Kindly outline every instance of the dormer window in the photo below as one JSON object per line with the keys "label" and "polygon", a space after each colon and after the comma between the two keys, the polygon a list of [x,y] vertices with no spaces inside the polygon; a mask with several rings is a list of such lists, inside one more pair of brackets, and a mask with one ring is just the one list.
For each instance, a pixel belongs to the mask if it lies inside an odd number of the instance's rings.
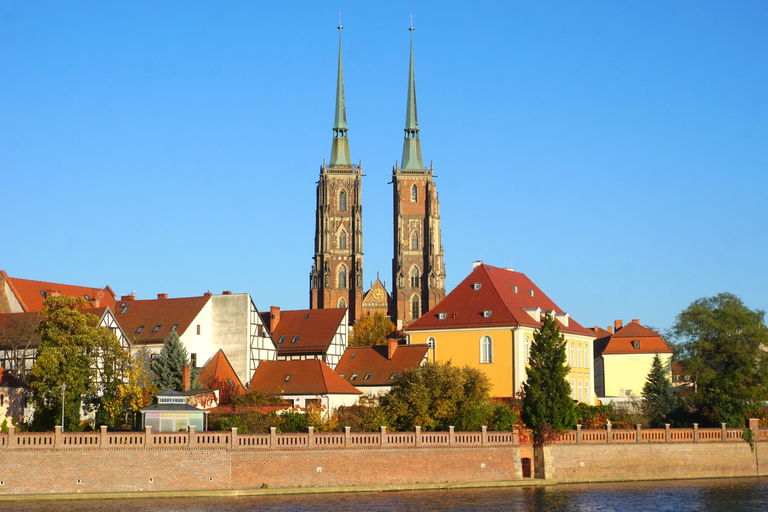
{"label": "dormer window", "polygon": [[632,343],[632,347],[636,350],[639,350],[640,348],[640,341],[638,340],[634,340],[630,343]]}
{"label": "dormer window", "polygon": [[484,310],[483,313],[482,312],[484,318],[490,318],[491,316],[492,311],[490,310]]}
{"label": "dormer window", "polygon": [[92,300],[91,299],[88,294],[84,294],[85,299],[88,301]]}
{"label": "dormer window", "polygon": [[389,380],[394,380],[399,374],[399,372],[393,372],[390,376]]}
{"label": "dormer window", "polygon": [[285,376],[284,381],[284,382],[288,382],[291,378],[293,376],[289,374]]}
{"label": "dormer window", "polygon": [[477,282],[473,284],[472,287],[473,290],[480,290],[481,288],[481,283]]}
{"label": "dormer window", "polygon": [[278,344],[282,344],[285,340],[286,336],[281,336],[278,341]]}
{"label": "dormer window", "polygon": [[139,326],[135,331],[136,334],[141,333],[144,328],[143,324],[142,326]]}
{"label": "dormer window", "polygon": [[440,312],[439,314],[438,312],[438,319],[441,320],[445,320],[447,316],[448,315],[444,312]]}
{"label": "dormer window", "polygon": [[44,290],[40,290],[40,293],[43,298],[46,298],[46,292]]}
{"label": "dormer window", "polygon": [[372,376],[372,373],[367,373],[364,377],[363,381],[364,380],[367,381],[368,379],[369,381]]}
{"label": "dormer window", "polygon": [[151,332],[154,333],[158,332],[160,329],[162,325],[156,325],[152,330]]}
{"label": "dormer window", "polygon": [[291,343],[296,343],[299,338],[299,335],[294,335],[292,338]]}
{"label": "dormer window", "polygon": [[356,354],[356,352],[352,352],[350,355],[350,358],[354,358]]}
{"label": "dormer window", "polygon": [[357,373],[353,373],[349,380],[352,381],[356,380],[358,378],[359,374]]}
{"label": "dormer window", "polygon": [[172,328],[171,327],[171,331],[176,331],[178,328],[180,324],[174,324]]}

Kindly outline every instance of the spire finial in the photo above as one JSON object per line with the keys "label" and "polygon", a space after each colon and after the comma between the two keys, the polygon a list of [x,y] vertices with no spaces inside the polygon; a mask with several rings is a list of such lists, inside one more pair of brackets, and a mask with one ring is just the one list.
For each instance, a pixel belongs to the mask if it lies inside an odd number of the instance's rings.
{"label": "spire finial", "polygon": [[410,26],[409,31],[412,33],[414,29],[413,24],[413,15],[412,13],[408,16],[410,16]]}
{"label": "spire finial", "polygon": [[339,26],[337,28],[340,30],[344,29],[343,28],[341,20],[341,16],[342,14],[340,10],[338,14],[339,18]]}
{"label": "spire finial", "polygon": [[332,153],[330,163],[330,167],[341,166],[349,166],[351,162],[347,137],[348,126],[347,128],[344,88],[343,75],[341,30],[342,30],[341,19],[341,12],[339,12],[339,18],[340,22],[338,27],[339,33],[339,50],[335,115],[333,130],[333,138]]}

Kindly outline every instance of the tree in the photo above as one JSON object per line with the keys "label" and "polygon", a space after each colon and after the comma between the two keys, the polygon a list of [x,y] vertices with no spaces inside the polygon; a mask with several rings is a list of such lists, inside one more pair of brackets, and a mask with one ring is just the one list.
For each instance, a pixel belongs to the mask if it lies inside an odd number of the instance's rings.
{"label": "tree", "polygon": [[418,425],[425,430],[444,430],[459,423],[465,415],[471,414],[474,405],[488,402],[490,387],[490,382],[485,374],[479,370],[467,366],[456,367],[448,363],[429,363],[409,369],[397,376],[389,393],[381,397],[381,404],[394,427],[400,430],[409,430]]}
{"label": "tree", "polygon": [[164,390],[171,389],[180,391],[183,387],[183,366],[190,364],[188,353],[175,330],[171,331],[168,336],[164,339],[164,344],[160,353],[154,361],[155,383],[160,390]]}
{"label": "tree", "polygon": [[575,404],[571,397],[571,387],[566,379],[571,369],[566,363],[566,344],[553,315],[546,313],[542,326],[534,335],[530,350],[530,358],[526,381],[523,386],[524,393],[522,417],[527,426],[533,430],[536,443],[546,442],[549,433],[572,428],[577,420],[578,415]]}
{"label": "tree", "polygon": [[352,337],[350,337],[349,346],[367,346],[382,345],[386,344],[389,335],[395,332],[395,327],[389,318],[380,313],[377,313],[372,316],[365,316],[358,320],[354,325]]}
{"label": "tree", "polygon": [[681,352],[683,366],[692,376],[695,388],[694,400],[698,403],[703,420],[713,424],[724,422],[733,427],[740,427],[745,423],[744,411],[756,403],[768,399],[768,355],[765,350],[768,345],[768,328],[764,322],[765,311],[748,309],[737,296],[729,293],[722,293],[713,297],[698,299],[678,315],[673,330]]}
{"label": "tree", "polygon": [[665,368],[657,351],[654,357],[652,365],[642,390],[642,396],[644,397],[649,415],[653,421],[658,422],[675,408],[676,398],[670,381],[668,377],[668,372]]}
{"label": "tree", "polygon": [[96,316],[78,311],[87,304],[81,297],[49,297],[43,302],[42,319],[37,329],[41,339],[36,360],[29,373],[29,381],[35,407],[34,428],[46,429],[57,423],[61,413],[63,385],[65,387],[65,430],[80,430],[80,411],[85,397],[85,407],[112,407],[114,397],[110,394],[116,383],[123,378],[129,355],[116,337],[105,327],[100,327]]}

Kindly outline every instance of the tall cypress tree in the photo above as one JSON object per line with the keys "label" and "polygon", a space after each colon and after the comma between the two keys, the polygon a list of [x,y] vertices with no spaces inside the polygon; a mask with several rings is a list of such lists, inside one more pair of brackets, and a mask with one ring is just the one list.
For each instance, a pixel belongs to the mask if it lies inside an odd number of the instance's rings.
{"label": "tall cypress tree", "polygon": [[182,378],[183,366],[190,364],[188,353],[175,331],[171,331],[168,336],[164,339],[164,344],[160,353],[154,362],[154,369],[156,376],[155,383],[160,390],[174,389],[175,390],[182,390]]}
{"label": "tall cypress tree", "polygon": [[645,399],[649,414],[654,422],[659,422],[663,417],[674,409],[676,400],[671,383],[664,368],[658,353],[656,353],[652,362],[652,365],[642,390],[642,395]]}
{"label": "tall cypress tree", "polygon": [[547,432],[572,429],[578,418],[576,407],[571,395],[571,388],[566,378],[571,369],[566,363],[566,343],[553,316],[547,312],[542,326],[534,335],[531,347],[527,379],[523,386],[524,394],[522,417],[527,426],[532,429],[537,443],[545,442]]}

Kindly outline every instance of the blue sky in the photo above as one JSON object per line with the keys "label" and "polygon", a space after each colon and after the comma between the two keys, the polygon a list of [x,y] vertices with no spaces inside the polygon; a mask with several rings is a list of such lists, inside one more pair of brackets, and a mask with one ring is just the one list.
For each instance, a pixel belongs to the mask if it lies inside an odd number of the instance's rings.
{"label": "blue sky", "polygon": [[345,79],[351,158],[362,161],[365,282],[374,281],[378,267],[389,288],[392,256],[391,171],[401,157],[408,67],[409,14],[413,13],[416,78],[423,158],[434,165],[438,185],[449,290],[469,274],[473,260],[522,271],[583,326],[607,325],[619,317],[666,329],[692,300],[726,291],[739,295],[751,309],[768,309],[768,228],[768,3],[762,2],[338,2],[5,2],[0,5],[0,210],[3,220],[0,267],[14,277],[95,286],[109,285],[119,294],[186,296],[225,290],[252,293],[258,307],[306,308],[314,235],[315,186],[322,161],[330,158],[336,73],[338,11],[342,11]]}

